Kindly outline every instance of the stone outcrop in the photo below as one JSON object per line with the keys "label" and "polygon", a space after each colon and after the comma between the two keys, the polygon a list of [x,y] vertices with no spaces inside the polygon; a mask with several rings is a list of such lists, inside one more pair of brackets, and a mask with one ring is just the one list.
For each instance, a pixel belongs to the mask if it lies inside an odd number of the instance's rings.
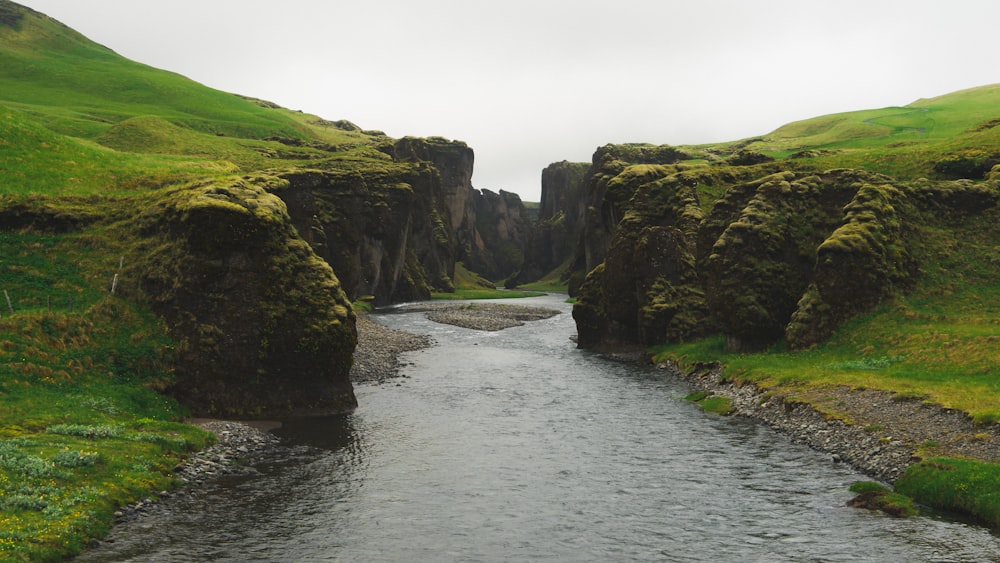
{"label": "stone outcrop", "polygon": [[714,332],[725,333],[729,349],[740,351],[758,350],[784,338],[792,348],[805,348],[828,338],[836,328],[855,315],[869,311],[891,295],[911,288],[919,269],[910,247],[916,239],[913,228],[926,215],[940,218],[978,212],[997,204],[996,190],[959,182],[902,183],[878,174],[855,170],[810,171],[780,168],[774,163],[688,167],[678,160],[671,164],[630,163],[611,147],[598,149],[587,182],[589,193],[586,225],[577,250],[576,267],[588,272],[574,309],[581,347],[604,348],[683,341]]}
{"label": "stone outcrop", "polygon": [[541,200],[538,218],[526,244],[524,264],[516,280],[522,283],[540,279],[565,263],[574,255],[582,230],[586,207],[584,184],[590,164],[563,161],[551,164],[541,172]]}
{"label": "stone outcrop", "polygon": [[450,221],[450,227],[455,243],[455,259],[465,264],[468,268],[489,279],[501,280],[520,269],[531,223],[526,209],[517,194],[501,190],[497,193],[486,189],[478,190],[472,186],[474,152],[461,141],[450,141],[438,137],[424,138],[407,137],[397,142],[391,151],[395,160],[402,162],[424,162],[436,169],[440,175],[444,199]]}
{"label": "stone outcrop", "polygon": [[440,175],[431,165],[416,163],[387,163],[383,166],[347,171],[298,171],[284,174],[268,188],[285,202],[300,235],[337,273],[348,296],[352,299],[369,296],[378,304],[415,300],[429,299],[431,291],[449,291],[454,273],[455,253],[454,235],[448,227],[450,217]]}
{"label": "stone outcrop", "polygon": [[247,181],[236,181],[226,185],[212,184],[174,189],[157,197],[123,228],[137,241],[138,259],[126,267],[122,278],[138,282],[122,288],[149,302],[166,322],[173,340],[175,379],[169,391],[197,415],[253,417],[289,414],[342,412],[357,405],[348,376],[356,338],[354,314],[331,268],[297,235],[283,202],[260,186]]}
{"label": "stone outcrop", "polygon": [[472,240],[461,259],[469,269],[491,280],[501,280],[520,270],[524,262],[524,254],[532,228],[532,222],[523,203],[517,194],[500,190],[498,194],[486,189],[474,190],[471,201],[475,227],[468,235]]}
{"label": "stone outcrop", "polygon": [[270,183],[269,189],[284,201],[301,236],[333,267],[350,299],[371,296],[378,305],[428,299],[432,291],[445,292],[452,290],[456,262],[463,262],[470,269],[490,279],[501,279],[520,268],[531,224],[524,206],[517,194],[474,189],[471,184],[473,153],[464,143],[436,138],[427,139],[405,138],[383,149],[391,157],[383,163],[343,170],[311,170],[282,173],[280,181]]}

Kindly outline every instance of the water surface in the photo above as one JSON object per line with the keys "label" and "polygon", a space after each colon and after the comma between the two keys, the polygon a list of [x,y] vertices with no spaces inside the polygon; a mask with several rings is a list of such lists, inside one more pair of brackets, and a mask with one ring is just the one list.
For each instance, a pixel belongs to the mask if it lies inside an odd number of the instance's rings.
{"label": "water surface", "polygon": [[569,338],[576,330],[562,297],[550,296],[518,302],[560,308],[564,314],[500,332],[482,332],[433,323],[419,313],[379,315],[379,320],[394,327],[433,335],[437,346],[407,355],[406,378],[380,386],[358,386],[359,410],[344,416],[286,421],[279,434],[287,445],[259,468],[261,476],[209,485],[193,497],[172,504],[169,512],[145,518],[117,532],[115,543],[81,558],[94,561],[926,561],[986,561],[1000,559],[1000,539],[982,528],[930,516],[904,520],[846,507],[849,483],[867,478],[760,425],[741,418],[709,415],[682,399],[689,389],[660,371],[613,362],[577,349]]}

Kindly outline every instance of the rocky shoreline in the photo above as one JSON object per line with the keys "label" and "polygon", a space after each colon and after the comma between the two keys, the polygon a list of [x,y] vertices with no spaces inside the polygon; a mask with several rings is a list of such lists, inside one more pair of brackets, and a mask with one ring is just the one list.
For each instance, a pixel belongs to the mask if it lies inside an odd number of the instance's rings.
{"label": "rocky shoreline", "polygon": [[354,355],[354,361],[350,373],[352,383],[382,383],[391,378],[399,376],[400,370],[403,366],[399,356],[404,352],[417,350],[431,346],[434,342],[430,337],[393,329],[371,319],[367,314],[362,313],[357,315],[356,325],[358,333],[358,341]]}
{"label": "rocky shoreline", "polygon": [[[995,463],[1000,462],[1000,430],[996,425],[978,426],[964,413],[924,402],[918,398],[897,396],[883,391],[834,387],[808,390],[808,403],[787,398],[758,388],[753,384],[740,385],[724,380],[722,367],[716,364],[702,364],[686,372],[670,362],[656,366],[688,382],[694,389],[730,398],[734,414],[758,420],[784,433],[795,441],[830,454],[833,461],[847,463],[866,475],[892,484],[908,466],[926,456],[959,456]],[[830,414],[821,413],[822,405],[831,405]]]}
{"label": "rocky shoreline", "polygon": [[[204,419],[188,421],[215,434],[218,441],[194,454],[172,470],[182,486],[173,491],[161,491],[153,496],[145,498],[117,510],[114,515],[116,525],[135,520],[152,509],[165,507],[165,501],[196,493],[194,488],[203,484],[208,480],[226,476],[250,476],[258,473],[252,464],[262,455],[278,445],[279,439],[268,431],[274,424],[266,422],[251,423]],[[114,542],[113,536],[109,535],[104,541]],[[102,541],[94,541],[93,546],[99,545]]]}

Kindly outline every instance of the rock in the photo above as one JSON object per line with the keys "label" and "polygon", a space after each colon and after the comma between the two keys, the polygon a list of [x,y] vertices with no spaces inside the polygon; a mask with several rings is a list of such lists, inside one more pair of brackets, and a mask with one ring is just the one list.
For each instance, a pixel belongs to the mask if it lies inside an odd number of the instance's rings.
{"label": "rock", "polygon": [[[971,458],[993,463],[1000,462],[1000,426],[978,427],[964,414],[920,401],[900,401],[881,391],[832,386],[823,390],[829,403],[836,403],[853,424],[830,418],[802,403],[789,404],[771,390],[766,393],[752,384],[739,385],[729,382],[719,382],[723,370],[719,365],[701,366],[689,371],[680,370],[673,364],[659,364],[670,373],[685,380],[697,390],[711,391],[715,395],[729,397],[735,414],[756,419],[786,434],[793,440],[830,454],[834,462],[848,463],[856,469],[878,480],[893,482],[912,464],[922,459],[916,452],[928,443],[938,443],[934,455]],[[881,428],[876,435],[870,428]],[[881,437],[893,436],[882,443]]]}

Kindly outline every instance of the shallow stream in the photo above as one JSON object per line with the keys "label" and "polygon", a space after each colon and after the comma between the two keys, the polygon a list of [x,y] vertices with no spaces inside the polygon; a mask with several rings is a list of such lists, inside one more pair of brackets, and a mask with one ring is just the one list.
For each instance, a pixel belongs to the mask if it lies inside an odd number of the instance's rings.
{"label": "shallow stream", "polygon": [[87,561],[991,561],[1000,558],[1000,539],[984,528],[930,516],[902,520],[846,506],[849,484],[866,477],[750,420],[706,414],[683,399],[689,389],[659,371],[614,362],[576,348],[569,338],[576,331],[567,306],[558,295],[519,302],[558,308],[563,315],[498,332],[483,332],[432,323],[422,313],[382,314],[377,319],[393,327],[433,335],[435,347],[406,355],[405,379],[356,388],[361,407],[347,416],[286,421],[278,432],[287,445],[258,467],[260,476],[216,482],[120,529],[114,541],[80,558]]}

